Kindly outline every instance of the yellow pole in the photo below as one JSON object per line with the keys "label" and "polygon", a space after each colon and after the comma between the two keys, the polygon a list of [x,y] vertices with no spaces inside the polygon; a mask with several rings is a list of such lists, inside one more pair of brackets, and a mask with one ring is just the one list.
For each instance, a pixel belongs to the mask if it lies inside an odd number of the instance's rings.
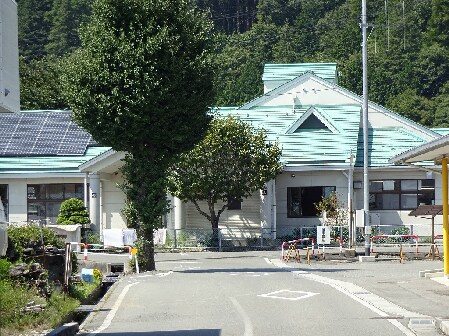
{"label": "yellow pole", "polygon": [[449,279],[449,228],[448,217],[449,213],[448,204],[448,158],[444,157],[442,160],[442,188],[443,222],[443,245],[444,257],[443,261],[444,265],[444,276]]}

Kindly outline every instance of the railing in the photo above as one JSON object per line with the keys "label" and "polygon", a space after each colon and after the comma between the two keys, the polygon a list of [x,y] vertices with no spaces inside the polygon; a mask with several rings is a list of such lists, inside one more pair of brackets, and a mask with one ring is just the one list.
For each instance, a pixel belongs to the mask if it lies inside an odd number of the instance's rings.
{"label": "railing", "polygon": [[[395,245],[400,244],[402,249],[402,244],[405,243],[404,239],[410,240],[411,239],[415,241],[415,253],[418,253],[418,250],[419,236],[415,235],[375,235],[370,238],[370,252],[373,253],[374,247],[374,240],[381,239],[385,239],[386,241],[381,244],[386,245]],[[391,240],[389,242],[388,239],[389,239]],[[401,240],[403,241],[399,241],[399,239]]]}

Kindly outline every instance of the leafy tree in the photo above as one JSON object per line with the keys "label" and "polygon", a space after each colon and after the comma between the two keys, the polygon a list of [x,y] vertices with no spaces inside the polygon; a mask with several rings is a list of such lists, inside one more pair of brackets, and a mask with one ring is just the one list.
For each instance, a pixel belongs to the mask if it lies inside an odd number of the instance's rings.
{"label": "leafy tree", "polygon": [[84,204],[80,199],[75,198],[71,198],[66,200],[61,204],[57,220],[58,224],[68,225],[79,224],[86,224],[90,223],[89,215]]}
{"label": "leafy tree", "polygon": [[34,58],[42,57],[46,55],[45,46],[48,42],[48,36],[51,24],[46,20],[46,14],[51,10],[52,0],[18,0],[18,24],[19,46],[19,54],[24,57],[28,61]]}
{"label": "leafy tree", "polygon": [[47,14],[47,20],[52,24],[48,36],[48,42],[45,46],[46,51],[50,54],[60,56],[71,52],[79,46],[78,30],[82,21],[86,21],[90,13],[90,1],[86,0],[53,0],[52,9]]}
{"label": "leafy tree", "polygon": [[[212,121],[210,127],[203,140],[189,152],[181,154],[178,161],[173,165],[169,179],[169,192],[184,201],[189,201],[193,203],[198,211],[210,221],[213,229],[217,229],[220,216],[233,200],[241,200],[248,197],[258,190],[263,188],[264,183],[276,177],[282,170],[280,160],[281,151],[277,144],[267,143],[264,131],[254,129],[248,124],[234,117],[229,116],[224,118],[217,118]],[[199,202],[203,200],[207,202],[207,210],[200,209]]]}
{"label": "leafy tree", "polygon": [[437,127],[449,127],[449,81],[447,81],[440,90],[440,95],[433,99],[433,103],[435,104],[435,114],[433,120],[432,126]]}
{"label": "leafy tree", "polygon": [[429,27],[428,34],[431,41],[439,43],[445,46],[449,47],[449,0],[432,0],[432,13],[429,22]]}
{"label": "leafy tree", "polygon": [[317,203],[315,203],[315,206],[318,211],[320,216],[324,219],[321,225],[338,226],[342,226],[346,224],[348,220],[348,209],[340,199],[336,192],[334,192],[327,196],[323,196],[321,200]]}
{"label": "leafy tree", "polygon": [[[358,12],[355,12],[353,5],[351,8],[351,4],[349,1],[334,9],[326,13],[324,17],[318,21],[316,28],[317,34],[319,37],[320,52],[324,54],[326,58],[334,62],[340,60],[346,59],[347,55],[360,48],[361,34],[357,18]],[[357,6],[357,11],[361,10]]]}
{"label": "leafy tree", "polygon": [[402,92],[396,96],[390,99],[387,103],[387,107],[414,121],[426,126],[432,126],[433,121],[434,109],[434,103],[430,100],[422,96],[419,96],[414,89],[407,89]]}
{"label": "leafy tree", "polygon": [[419,79],[419,93],[428,98],[436,96],[443,85],[449,79],[449,49],[438,44],[433,44],[422,49],[418,55],[416,74]]}
{"label": "leafy tree", "polygon": [[263,87],[260,83],[264,65],[272,60],[272,47],[278,41],[277,28],[274,24],[255,24],[251,30],[243,34],[235,35],[228,37],[220,36],[221,48],[218,52],[218,55],[214,55],[213,62],[216,69],[215,80],[215,84],[218,94],[216,100],[215,105],[226,106],[231,106],[240,105],[263,93]]}
{"label": "leafy tree", "polygon": [[61,71],[61,59],[53,56],[45,56],[47,57],[33,59],[28,62],[26,62],[24,57],[20,57],[19,62],[21,101],[21,110],[47,109],[66,109],[68,106],[63,97],[60,79]]}
{"label": "leafy tree", "polygon": [[154,255],[153,230],[161,226],[160,216],[167,211],[168,205],[166,198],[166,172],[173,156],[192,147],[203,135],[208,125],[209,118],[207,113],[213,99],[212,70],[208,61],[211,41],[211,22],[188,0],[125,0],[119,1],[99,0],[93,4],[92,15],[87,25],[80,30],[81,47],[75,51],[66,64],[63,79],[66,95],[74,113],[74,120],[93,135],[95,140],[116,150],[127,152],[122,171],[125,180],[122,187],[127,197],[133,204],[139,216],[137,231],[140,247],[138,257],[143,270],[155,270]]}

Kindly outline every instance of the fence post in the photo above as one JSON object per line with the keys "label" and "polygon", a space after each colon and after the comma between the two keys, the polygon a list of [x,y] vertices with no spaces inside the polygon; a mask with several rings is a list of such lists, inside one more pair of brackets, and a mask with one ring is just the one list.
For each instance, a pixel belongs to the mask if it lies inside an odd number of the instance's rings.
{"label": "fence post", "polygon": [[222,236],[221,229],[218,229],[218,238],[219,248],[219,252],[222,252]]}
{"label": "fence post", "polygon": [[173,246],[174,244],[173,248],[176,249],[177,247],[177,231],[178,230],[174,229],[174,237]]}

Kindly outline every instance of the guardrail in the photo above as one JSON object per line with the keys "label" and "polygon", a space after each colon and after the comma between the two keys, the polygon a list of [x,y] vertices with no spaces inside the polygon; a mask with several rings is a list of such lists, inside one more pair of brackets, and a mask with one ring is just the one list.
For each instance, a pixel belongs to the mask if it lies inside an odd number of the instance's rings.
{"label": "guardrail", "polygon": [[[415,253],[418,253],[418,250],[419,236],[415,235],[375,235],[377,236],[372,236],[370,239],[370,253],[373,253],[374,247],[373,249],[375,239],[382,239],[395,238],[410,239],[414,239],[415,241]],[[401,244],[401,251],[402,249],[402,243],[400,242],[394,242],[392,243],[385,243],[383,244],[394,245]]]}
{"label": "guardrail", "polygon": [[283,242],[281,246],[281,260],[284,260],[285,256],[285,247],[288,245],[292,245],[293,243],[295,247],[296,245],[297,244],[302,243],[305,241],[310,241],[311,243],[312,254],[314,254],[314,250],[315,240],[314,238],[301,238],[303,239],[299,239]]}
{"label": "guardrail", "polygon": [[74,245],[78,245],[82,247],[83,249],[83,254],[85,262],[87,259],[88,261],[88,250],[89,246],[95,247],[114,248],[123,248],[128,249],[129,257],[129,259],[132,259],[132,247],[127,245],[120,246],[116,246],[99,244],[88,244],[77,242],[71,242],[68,244]]}

